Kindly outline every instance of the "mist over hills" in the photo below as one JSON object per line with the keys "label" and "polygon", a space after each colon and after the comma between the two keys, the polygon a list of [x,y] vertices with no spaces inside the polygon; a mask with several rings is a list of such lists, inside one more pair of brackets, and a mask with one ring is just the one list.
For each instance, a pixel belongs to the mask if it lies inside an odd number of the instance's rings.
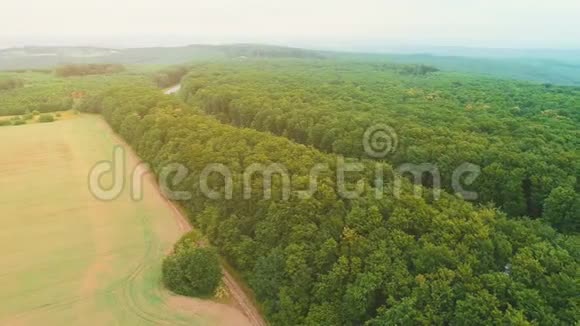
{"label": "mist over hills", "polygon": [[162,47],[122,48],[82,47],[25,47],[0,49],[0,70],[45,69],[64,64],[79,63],[157,64],[179,64],[205,60],[274,58],[347,59],[408,64],[428,64],[445,71],[482,74],[496,77],[565,85],[580,86],[580,50],[526,49],[489,49],[454,47],[400,47],[388,49],[377,48],[366,52],[347,52],[314,50],[281,46],[257,44],[232,44],[218,45],[197,44],[188,46]]}
{"label": "mist over hills", "polygon": [[132,64],[179,64],[197,60],[234,58],[238,57],[257,58],[263,57],[272,58],[323,58],[321,52],[296,48],[274,46],[268,45],[241,44],[221,45],[209,45],[199,44],[179,47],[163,47],[129,48],[121,49],[90,47],[31,47],[9,48],[0,50],[0,70],[49,68],[57,65],[75,63],[109,63]]}

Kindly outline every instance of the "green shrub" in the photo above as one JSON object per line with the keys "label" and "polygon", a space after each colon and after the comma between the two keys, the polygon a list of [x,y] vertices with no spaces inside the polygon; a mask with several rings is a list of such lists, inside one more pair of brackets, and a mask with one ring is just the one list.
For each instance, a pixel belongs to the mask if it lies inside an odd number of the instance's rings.
{"label": "green shrub", "polygon": [[37,110],[35,110],[31,113],[35,116],[36,116],[40,114],[41,113]]}
{"label": "green shrub", "polygon": [[14,126],[26,124],[26,121],[18,119],[16,120],[12,120],[12,125],[14,125]]}
{"label": "green shrub", "polygon": [[10,120],[0,120],[0,127],[3,126],[8,126],[12,125],[12,124]]}
{"label": "green shrub", "polygon": [[61,113],[60,112],[56,112],[58,113],[55,113],[56,118],[57,117],[61,117]]}
{"label": "green shrub", "polygon": [[33,114],[31,113],[25,113],[27,114],[23,115],[22,119],[26,120],[30,120],[33,119]]}
{"label": "green shrub", "polygon": [[49,122],[53,122],[54,120],[54,116],[51,114],[41,114],[38,119],[39,122],[44,123]]}
{"label": "green shrub", "polygon": [[163,282],[167,288],[176,294],[195,297],[209,297],[213,296],[221,281],[222,274],[218,255],[214,248],[208,247],[198,247],[192,240],[197,239],[198,235],[190,233],[182,238],[176,245],[174,253],[164,259],[162,268],[163,276]]}

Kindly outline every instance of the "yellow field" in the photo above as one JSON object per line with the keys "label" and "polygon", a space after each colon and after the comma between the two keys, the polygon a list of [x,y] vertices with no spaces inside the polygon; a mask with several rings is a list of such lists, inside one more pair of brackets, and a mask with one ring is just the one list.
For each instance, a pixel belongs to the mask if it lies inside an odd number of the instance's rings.
{"label": "yellow field", "polygon": [[[83,115],[78,118],[50,123],[0,128],[0,325],[118,325],[173,324],[204,325],[243,323],[243,316],[238,310],[223,304],[173,296],[163,289],[160,280],[161,260],[182,232],[174,212],[157,192],[151,182],[146,182],[144,200],[137,202],[130,199],[130,193],[127,188],[117,200],[105,202],[95,199],[89,192],[87,182],[89,170],[96,162],[111,158],[113,146],[119,142],[103,120],[97,116]],[[126,168],[129,172],[137,163],[136,158],[129,158]]]}

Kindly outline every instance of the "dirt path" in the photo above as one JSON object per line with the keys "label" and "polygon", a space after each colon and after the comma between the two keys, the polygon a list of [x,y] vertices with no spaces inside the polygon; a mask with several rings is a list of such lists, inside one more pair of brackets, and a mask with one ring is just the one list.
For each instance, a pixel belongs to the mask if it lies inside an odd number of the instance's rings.
{"label": "dirt path", "polygon": [[[253,301],[245,292],[234,277],[222,266],[223,277],[223,281],[236,305],[241,309],[244,314],[249,320],[253,326],[266,326],[267,324],[254,304]],[[173,216],[180,229],[185,233],[193,229],[188,220],[180,209],[171,201],[162,196],[165,202],[171,209],[174,213]],[[141,162],[140,158],[138,156],[129,145],[126,144],[123,139],[119,136],[111,129],[111,133],[115,135],[116,139],[119,143],[124,145],[128,152],[136,161]],[[154,175],[150,172],[146,172],[145,177],[150,179],[151,183],[155,186],[157,191],[162,194],[162,192]]]}
{"label": "dirt path", "polygon": [[164,90],[164,94],[169,95],[176,93],[181,89],[181,84],[178,84]]}
{"label": "dirt path", "polygon": [[238,306],[242,309],[244,313],[251,321],[252,325],[259,326],[264,326],[268,324],[265,321],[254,305],[252,300],[249,299],[246,294],[243,290],[239,285],[233,276],[223,267],[224,282],[235,301]]}

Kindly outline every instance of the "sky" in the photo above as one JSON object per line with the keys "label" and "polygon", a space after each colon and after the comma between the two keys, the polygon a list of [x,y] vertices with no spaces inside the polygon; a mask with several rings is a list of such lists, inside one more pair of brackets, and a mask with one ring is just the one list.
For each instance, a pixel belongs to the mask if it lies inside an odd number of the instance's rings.
{"label": "sky", "polygon": [[405,45],[457,46],[503,48],[580,48],[580,0],[314,0],[93,0],[3,0],[0,13],[0,47],[32,45],[86,45],[119,47],[183,45],[197,43],[263,43],[320,48],[353,50]]}

